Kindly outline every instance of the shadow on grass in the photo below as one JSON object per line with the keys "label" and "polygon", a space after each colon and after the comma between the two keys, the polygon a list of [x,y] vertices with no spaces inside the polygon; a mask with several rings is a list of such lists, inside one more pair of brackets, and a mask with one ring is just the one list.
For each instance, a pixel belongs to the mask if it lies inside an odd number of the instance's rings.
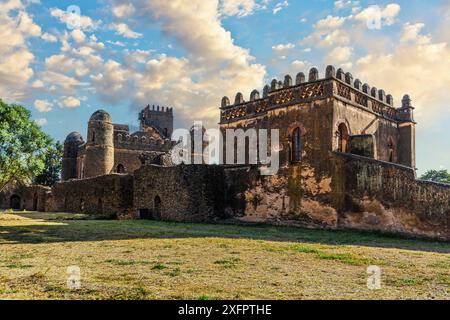
{"label": "shadow on grass", "polygon": [[[146,238],[168,239],[173,238],[231,238],[285,242],[316,243],[332,245],[351,245],[390,248],[446,253],[450,253],[450,243],[436,241],[407,238],[396,235],[362,231],[340,230],[318,230],[261,224],[208,224],[154,221],[144,220],[96,220],[84,219],[78,220],[70,219],[68,214],[57,215],[47,214],[14,213],[14,215],[27,219],[23,225],[2,225],[0,219],[0,245],[16,243],[44,243],[86,241],[119,240]],[[27,220],[34,223],[27,225]]]}

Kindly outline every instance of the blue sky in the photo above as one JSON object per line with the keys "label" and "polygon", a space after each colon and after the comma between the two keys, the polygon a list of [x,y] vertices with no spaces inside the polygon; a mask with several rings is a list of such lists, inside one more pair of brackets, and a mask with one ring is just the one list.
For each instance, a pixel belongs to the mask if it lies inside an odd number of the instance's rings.
{"label": "blue sky", "polygon": [[[139,0],[128,2],[113,0],[84,1],[0,0],[0,35],[5,44],[0,50],[0,96],[4,101],[21,103],[32,111],[33,116],[54,139],[62,140],[70,131],[79,131],[85,136],[87,119],[97,109],[105,109],[112,115],[114,122],[137,125],[137,111],[147,103],[174,107],[177,126],[187,127],[195,120],[203,120],[209,127],[218,122],[218,105],[223,94],[232,97],[240,90],[247,97],[254,88],[260,89],[273,78],[308,70],[316,65],[322,73],[329,63],[353,73],[354,77],[393,94],[397,105],[403,94],[409,93],[416,107],[417,133],[417,153],[419,172],[432,168],[450,168],[450,115],[447,99],[450,86],[450,2],[443,0],[381,1],[321,0],[301,1],[287,0]],[[75,4],[80,10],[81,19],[72,21],[67,9]]]}

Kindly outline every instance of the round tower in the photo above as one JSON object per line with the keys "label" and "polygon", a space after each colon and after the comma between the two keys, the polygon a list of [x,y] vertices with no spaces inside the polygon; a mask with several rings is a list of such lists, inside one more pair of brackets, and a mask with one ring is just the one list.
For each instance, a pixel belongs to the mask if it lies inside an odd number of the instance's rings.
{"label": "round tower", "polygon": [[61,177],[62,181],[66,181],[72,179],[77,178],[77,164],[78,150],[80,146],[84,143],[83,139],[80,133],[76,132],[71,132],[66,138],[64,142],[64,146],[62,162],[62,168]]}
{"label": "round tower", "polygon": [[110,115],[105,110],[97,110],[91,117],[88,124],[88,135],[86,145],[84,169],[84,176],[85,178],[105,175],[111,173],[114,165],[114,148],[113,135],[114,129]]}

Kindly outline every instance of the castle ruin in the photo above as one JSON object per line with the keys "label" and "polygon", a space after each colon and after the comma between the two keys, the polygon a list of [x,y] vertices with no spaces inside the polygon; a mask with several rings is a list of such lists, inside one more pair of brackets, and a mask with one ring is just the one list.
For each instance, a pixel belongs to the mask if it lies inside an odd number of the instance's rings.
{"label": "castle ruin", "polygon": [[233,104],[226,96],[221,101],[219,127],[222,132],[228,129],[279,129],[280,136],[279,157],[280,169],[276,175],[264,176],[259,173],[260,164],[172,165],[169,152],[175,144],[170,138],[173,131],[173,110],[146,107],[139,115],[141,126],[139,131],[130,134],[127,126],[114,124],[106,111],[97,111],[90,117],[86,143],[78,132],[69,134],[64,145],[62,181],[51,188],[28,186],[0,195],[0,206],[17,208],[30,210],[76,212],[113,215],[120,218],[138,218],[211,222],[227,220],[270,223],[319,228],[371,230],[450,240],[450,185],[416,180],[414,107],[409,96],[405,95],[400,106],[394,107],[394,98],[383,90],[372,87],[340,69],[328,66],[322,78],[316,68],[312,68],[307,76],[299,72],[294,79],[288,75],[281,82],[275,79],[263,89],[262,95],[255,89],[247,102],[241,93],[236,94]]}

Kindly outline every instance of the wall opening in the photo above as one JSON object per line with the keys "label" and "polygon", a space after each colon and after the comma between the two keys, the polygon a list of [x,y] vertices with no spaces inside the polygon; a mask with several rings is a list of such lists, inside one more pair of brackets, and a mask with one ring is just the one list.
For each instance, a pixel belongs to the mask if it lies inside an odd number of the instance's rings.
{"label": "wall opening", "polygon": [[21,200],[20,196],[13,194],[10,198],[10,208],[16,210],[20,210],[21,208]]}
{"label": "wall opening", "polygon": [[157,219],[161,219],[162,204],[161,199],[159,196],[156,196],[154,200],[154,218]]}
{"label": "wall opening", "polygon": [[139,218],[142,219],[149,219],[151,218],[150,211],[149,209],[139,209]]}
{"label": "wall opening", "polygon": [[103,202],[101,198],[98,199],[97,209],[98,213],[103,213]]}
{"label": "wall opening", "polygon": [[34,193],[33,198],[33,211],[37,211],[38,207],[38,197],[37,193]]}
{"label": "wall opening", "polygon": [[343,153],[347,153],[348,151],[348,146],[349,134],[347,126],[343,123],[341,123],[338,128],[338,151]]}
{"label": "wall opening", "polygon": [[388,141],[388,161],[390,162],[394,162],[394,144],[392,138],[390,137]]}
{"label": "wall opening", "polygon": [[301,161],[302,157],[302,133],[301,128],[298,127],[293,130],[291,140],[292,152],[291,157],[291,161],[293,162],[297,162]]}
{"label": "wall opening", "polygon": [[83,199],[80,199],[80,212],[83,212],[85,207],[85,204]]}
{"label": "wall opening", "polygon": [[117,167],[117,173],[125,173],[125,168],[123,164],[119,164]]}

